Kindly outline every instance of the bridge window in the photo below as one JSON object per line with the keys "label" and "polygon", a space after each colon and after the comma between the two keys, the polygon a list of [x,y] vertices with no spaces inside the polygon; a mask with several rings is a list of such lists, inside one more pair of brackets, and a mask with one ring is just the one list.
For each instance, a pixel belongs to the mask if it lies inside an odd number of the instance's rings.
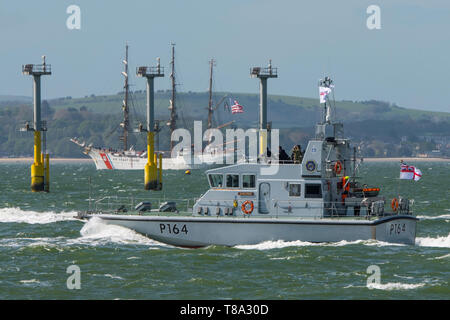
{"label": "bridge window", "polygon": [[229,174],[227,175],[226,176],[226,187],[237,188],[239,187],[239,175],[233,175]]}
{"label": "bridge window", "polygon": [[242,187],[245,188],[255,188],[255,175],[242,175],[242,183],[243,183]]}
{"label": "bridge window", "polygon": [[210,174],[209,176],[209,180],[211,187],[215,188],[224,186],[223,185],[223,175],[221,174]]}
{"label": "bridge window", "polygon": [[301,184],[289,184],[289,196],[301,197]]}
{"label": "bridge window", "polygon": [[305,198],[322,198],[321,188],[321,184],[305,184]]}

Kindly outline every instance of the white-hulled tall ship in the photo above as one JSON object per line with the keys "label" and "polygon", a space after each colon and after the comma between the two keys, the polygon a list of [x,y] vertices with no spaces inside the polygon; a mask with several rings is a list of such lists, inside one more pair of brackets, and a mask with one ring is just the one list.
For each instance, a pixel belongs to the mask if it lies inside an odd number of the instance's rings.
{"label": "white-hulled tall ship", "polygon": [[[119,125],[123,128],[123,132],[119,139],[123,141],[123,149],[119,150],[108,147],[97,147],[75,138],[69,139],[74,143],[83,148],[83,153],[92,158],[98,170],[143,170],[147,161],[147,151],[140,151],[134,150],[134,146],[128,147],[128,136],[130,131],[129,108],[128,104],[129,96],[128,71],[128,45],[126,45],[126,53],[123,61],[125,68],[123,73],[125,80],[124,90],[125,94],[122,107],[123,111],[123,122]],[[181,151],[172,156],[172,150],[174,146],[174,142],[170,141],[170,152],[158,151],[156,152],[163,154],[164,159],[163,164],[163,170],[180,170],[205,168],[215,164],[230,163],[234,163],[234,160],[241,161],[245,159],[245,155],[236,156],[233,148],[218,151],[213,148],[209,148],[200,153],[187,152]],[[172,45],[171,73],[172,93],[169,106],[170,114],[170,120],[166,123],[169,126],[171,135],[177,129],[176,122],[177,118],[176,107],[175,57],[174,45]],[[212,76],[214,60],[210,60],[210,65],[211,69],[210,74],[209,100],[208,115],[208,129],[212,128],[212,115],[214,108],[212,101]],[[230,124],[231,122],[217,128],[220,128]],[[158,132],[159,128],[155,130]]]}

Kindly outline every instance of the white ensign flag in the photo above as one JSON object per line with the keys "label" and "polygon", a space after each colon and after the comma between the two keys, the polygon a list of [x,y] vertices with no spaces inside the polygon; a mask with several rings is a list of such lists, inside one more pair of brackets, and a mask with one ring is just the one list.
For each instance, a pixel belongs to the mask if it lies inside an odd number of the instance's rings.
{"label": "white ensign flag", "polygon": [[405,179],[410,180],[419,181],[422,176],[422,172],[417,168],[413,166],[410,166],[404,163],[401,164],[400,179]]}
{"label": "white ensign flag", "polygon": [[327,96],[331,91],[332,90],[328,87],[319,87],[320,103],[325,103],[327,100]]}

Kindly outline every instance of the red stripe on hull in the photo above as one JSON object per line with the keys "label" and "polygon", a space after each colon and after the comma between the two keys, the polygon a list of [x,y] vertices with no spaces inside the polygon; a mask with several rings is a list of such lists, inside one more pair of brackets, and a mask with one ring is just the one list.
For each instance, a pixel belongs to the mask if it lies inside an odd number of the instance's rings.
{"label": "red stripe on hull", "polygon": [[100,155],[105,164],[108,169],[113,169],[111,164],[106,154],[104,153],[100,153]]}

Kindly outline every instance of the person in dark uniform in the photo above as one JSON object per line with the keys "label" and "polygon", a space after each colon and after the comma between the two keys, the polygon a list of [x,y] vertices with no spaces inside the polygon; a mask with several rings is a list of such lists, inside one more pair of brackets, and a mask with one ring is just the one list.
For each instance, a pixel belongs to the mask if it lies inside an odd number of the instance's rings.
{"label": "person in dark uniform", "polygon": [[286,162],[291,160],[287,153],[285,151],[280,145],[279,147],[279,160],[283,162]]}

